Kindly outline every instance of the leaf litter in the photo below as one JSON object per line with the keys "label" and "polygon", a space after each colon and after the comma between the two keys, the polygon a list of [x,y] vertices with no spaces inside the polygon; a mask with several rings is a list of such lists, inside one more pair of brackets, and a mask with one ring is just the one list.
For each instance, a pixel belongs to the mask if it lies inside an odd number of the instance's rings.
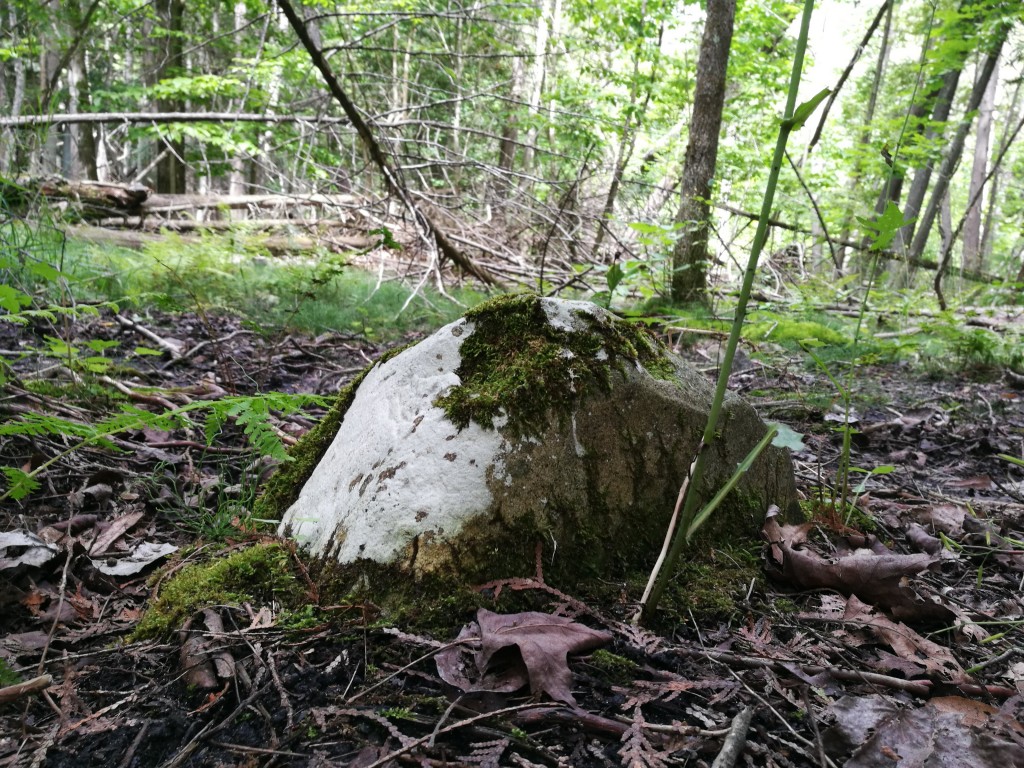
{"label": "leaf litter", "polygon": [[[215,535],[243,546],[259,537],[245,510],[272,465],[253,458],[241,425],[228,424],[213,445],[188,424],[145,427],[66,455],[35,494],[0,509],[0,766],[376,765],[710,765],[717,756],[767,766],[876,765],[1024,766],[1024,643],[1023,468],[995,457],[1021,453],[1022,393],[1014,381],[920,376],[899,365],[879,365],[859,375],[885,397],[858,403],[854,455],[857,512],[870,526],[839,516],[819,515],[811,526],[787,527],[766,519],[765,581],[718,619],[686,617],[653,631],[624,622],[633,605],[583,603],[526,575],[506,582],[510,592],[530,595],[538,610],[503,611],[502,592],[468,624],[429,636],[379,624],[372,605],[328,606],[308,624],[284,626],[273,605],[221,605],[199,609],[170,643],[124,642],[165,577],[151,578],[155,568]],[[314,339],[261,339],[230,317],[151,314],[128,325],[100,317],[85,333],[130,344],[139,326],[178,345],[164,358],[124,358],[114,387],[142,409],[177,407],[197,398],[270,390],[329,393],[383,349],[358,337],[330,334]],[[803,395],[828,386],[818,374],[787,365],[750,365],[733,375],[733,389],[764,391],[754,402],[766,416],[790,425],[800,487],[810,505],[823,509],[839,460],[842,424],[827,405],[816,410]],[[84,424],[96,416],[80,403],[19,385],[39,373],[37,362],[28,357],[14,362],[4,418],[43,412]],[[0,443],[3,464],[30,470],[67,448],[50,435]],[[312,416],[271,416],[281,438],[289,442],[313,425]]]}

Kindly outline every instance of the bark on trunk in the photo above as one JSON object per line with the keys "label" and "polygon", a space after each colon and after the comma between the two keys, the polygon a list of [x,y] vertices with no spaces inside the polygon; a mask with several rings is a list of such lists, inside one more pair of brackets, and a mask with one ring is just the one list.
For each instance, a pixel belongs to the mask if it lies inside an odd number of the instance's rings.
{"label": "bark on trunk", "polygon": [[698,59],[693,113],[684,164],[681,192],[682,200],[676,221],[686,227],[673,252],[672,299],[677,302],[705,301],[707,294],[708,237],[712,183],[715,172],[724,101],[726,77],[736,8],[735,0],[708,0],[704,31]]}
{"label": "bark on trunk", "polygon": [[982,189],[987,173],[996,85],[997,81],[996,69],[991,76],[980,105],[970,186],[968,196],[974,203],[967,212],[963,233],[963,263],[966,268],[979,271],[983,268],[981,245],[981,228],[983,201]]}
{"label": "bark on trunk", "polygon": [[[903,212],[905,218],[916,218],[922,207],[930,183],[935,161],[929,158],[924,165],[916,169]],[[943,77],[943,83],[935,95],[935,100],[931,118],[933,124],[947,121],[959,81],[961,69],[948,71]],[[900,237],[905,244],[911,244],[916,228],[916,222],[914,220],[901,229]],[[928,128],[925,132],[925,141],[931,141],[936,137],[935,128]]]}
{"label": "bark on trunk", "polygon": [[[939,170],[929,203],[923,214],[911,245],[910,255],[912,259],[920,258],[924,250],[940,203],[947,190],[954,170],[961,158],[966,138],[972,123],[971,119],[964,119],[959,124],[946,152]],[[966,109],[966,114],[970,115],[977,110],[994,71],[1003,44],[1009,32],[1010,24],[1003,24],[997,28],[990,52],[986,55]]]}
{"label": "bark on trunk", "polygon": [[[168,33],[165,43],[157,76],[158,81],[180,75],[183,65],[183,48],[182,39],[184,8],[183,0],[158,0],[156,7]],[[185,143],[183,139],[173,139],[166,136],[159,144],[157,149],[162,155],[156,166],[156,190],[165,193],[184,193],[186,189]],[[182,102],[176,99],[161,99],[156,102],[156,112],[178,112],[185,111]]]}

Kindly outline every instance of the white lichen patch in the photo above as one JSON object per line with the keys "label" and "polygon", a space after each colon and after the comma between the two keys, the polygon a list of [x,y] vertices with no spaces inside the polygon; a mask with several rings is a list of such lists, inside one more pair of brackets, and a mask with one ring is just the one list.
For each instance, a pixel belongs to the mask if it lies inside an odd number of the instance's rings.
{"label": "white lichen patch", "polygon": [[293,537],[315,555],[330,554],[343,564],[362,557],[386,563],[394,560],[415,537],[423,535],[450,537],[459,531],[466,518],[487,508],[492,501],[486,480],[488,469],[499,476],[503,438],[497,429],[486,430],[474,423],[459,431],[433,401],[441,394],[459,383],[460,346],[472,332],[473,324],[461,319],[371,371],[363,380],[332,444],[282,520],[281,531],[290,528]]}
{"label": "white lichen patch", "polygon": [[587,322],[580,317],[580,312],[593,317],[598,317],[597,312],[599,308],[591,302],[587,301],[542,298],[539,301],[546,314],[549,324],[556,329],[574,333],[587,332],[589,328]]}

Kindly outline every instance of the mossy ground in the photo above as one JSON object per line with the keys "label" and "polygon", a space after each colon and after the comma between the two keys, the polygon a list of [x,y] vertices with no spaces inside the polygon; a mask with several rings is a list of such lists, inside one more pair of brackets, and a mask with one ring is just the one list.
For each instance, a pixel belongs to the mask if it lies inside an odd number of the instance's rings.
{"label": "mossy ground", "polygon": [[196,610],[214,605],[235,605],[247,602],[258,605],[273,602],[298,609],[303,603],[304,593],[288,548],[276,543],[262,543],[204,562],[199,562],[185,566],[161,587],[159,597],[152,603],[129,639],[163,638],[179,628]]}

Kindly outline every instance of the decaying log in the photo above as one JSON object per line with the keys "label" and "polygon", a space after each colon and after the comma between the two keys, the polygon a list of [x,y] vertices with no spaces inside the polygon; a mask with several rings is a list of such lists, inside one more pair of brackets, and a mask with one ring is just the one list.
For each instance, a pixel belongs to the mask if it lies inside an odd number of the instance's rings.
{"label": "decaying log", "polygon": [[40,196],[47,199],[67,201],[82,206],[82,215],[109,215],[110,210],[136,210],[153,194],[150,189],[140,184],[122,184],[93,181],[75,181],[56,176],[50,176],[41,178],[20,178],[12,184],[5,185],[4,196],[10,196],[16,194],[25,201]]}

